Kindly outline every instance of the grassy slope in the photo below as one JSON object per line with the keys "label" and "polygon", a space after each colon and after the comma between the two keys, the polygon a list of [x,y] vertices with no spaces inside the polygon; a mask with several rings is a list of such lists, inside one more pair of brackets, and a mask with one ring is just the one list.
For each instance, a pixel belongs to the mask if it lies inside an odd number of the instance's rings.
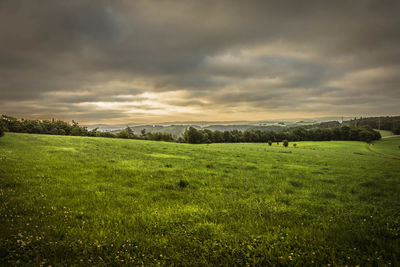
{"label": "grassy slope", "polygon": [[[56,264],[61,262],[69,264],[123,263],[168,264],[227,264],[231,263],[294,264],[306,265],[328,263],[339,265],[350,264],[385,263],[400,264],[398,254],[400,247],[399,230],[400,189],[399,160],[368,151],[364,142],[297,142],[298,147],[267,146],[263,144],[226,144],[196,145],[116,139],[16,134],[7,133],[0,141],[0,226],[0,263],[30,262]],[[178,185],[180,180],[188,181],[189,186],[183,188]],[[400,145],[399,139],[389,141]]]}
{"label": "grassy slope", "polygon": [[376,152],[382,154],[393,157],[394,158],[398,158],[400,161],[400,137],[393,137],[389,138],[386,138],[374,143],[370,147],[371,150]]}
{"label": "grassy slope", "polygon": [[390,131],[386,130],[376,130],[379,131],[382,137],[390,136],[394,134]]}

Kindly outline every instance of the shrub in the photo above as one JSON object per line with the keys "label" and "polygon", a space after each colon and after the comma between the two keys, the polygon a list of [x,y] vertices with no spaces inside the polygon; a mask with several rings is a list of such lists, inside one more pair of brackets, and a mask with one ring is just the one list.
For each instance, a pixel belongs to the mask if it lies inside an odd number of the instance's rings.
{"label": "shrub", "polygon": [[188,182],[184,180],[180,180],[178,184],[180,188],[184,188],[188,186],[190,184]]}
{"label": "shrub", "polygon": [[293,147],[296,147],[298,145],[295,143],[294,142]]}
{"label": "shrub", "polygon": [[269,147],[270,146],[272,145],[272,141],[270,139],[268,142]]}
{"label": "shrub", "polygon": [[283,140],[283,145],[284,147],[288,147],[289,143],[288,140],[284,139],[286,140]]}

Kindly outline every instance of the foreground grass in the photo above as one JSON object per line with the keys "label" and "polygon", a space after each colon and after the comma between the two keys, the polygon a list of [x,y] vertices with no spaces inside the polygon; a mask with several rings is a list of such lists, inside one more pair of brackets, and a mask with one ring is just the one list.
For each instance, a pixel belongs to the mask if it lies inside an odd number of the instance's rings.
{"label": "foreground grass", "polygon": [[391,144],[376,142],[372,148],[385,147],[380,153],[371,152],[364,142],[297,142],[297,147],[268,146],[264,144],[225,144],[195,145],[132,140],[17,134],[7,133],[0,140],[0,265],[31,264],[97,265],[102,264],[142,264],[213,265],[218,264],[319,265],[323,264],[342,265],[399,264],[400,240],[400,194],[399,159],[386,156],[391,145],[400,146],[400,139],[390,139]]}

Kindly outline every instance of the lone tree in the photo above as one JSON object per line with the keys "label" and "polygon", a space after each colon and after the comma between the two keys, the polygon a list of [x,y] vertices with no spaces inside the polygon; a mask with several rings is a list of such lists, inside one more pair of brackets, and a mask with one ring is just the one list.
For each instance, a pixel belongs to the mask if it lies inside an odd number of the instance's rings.
{"label": "lone tree", "polygon": [[270,139],[268,142],[269,147],[270,146],[272,145],[272,141]]}
{"label": "lone tree", "polygon": [[289,143],[288,140],[284,139],[286,140],[283,140],[283,145],[284,147],[288,147]]}

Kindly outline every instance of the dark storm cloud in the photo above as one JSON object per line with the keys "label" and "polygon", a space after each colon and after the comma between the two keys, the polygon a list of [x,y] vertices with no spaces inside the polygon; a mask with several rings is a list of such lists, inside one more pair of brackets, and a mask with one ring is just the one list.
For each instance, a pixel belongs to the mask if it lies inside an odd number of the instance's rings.
{"label": "dark storm cloud", "polygon": [[[184,106],[195,115],[187,119],[213,118],[214,113],[225,114],[225,118],[237,119],[234,111],[240,111],[243,120],[247,113],[250,120],[253,112],[279,118],[281,113],[300,112],[304,115],[310,114],[335,115],[339,112],[350,115],[367,114],[373,115],[398,113],[400,57],[400,5],[398,1],[158,1],[28,1],[2,0],[0,4],[0,112],[37,117],[55,116],[93,122],[97,120],[135,119],[141,106],[142,112],[163,108],[173,119],[173,112],[185,114]],[[161,110],[159,117],[152,113],[151,118],[164,119]],[[118,103],[113,106],[100,103]]]}

